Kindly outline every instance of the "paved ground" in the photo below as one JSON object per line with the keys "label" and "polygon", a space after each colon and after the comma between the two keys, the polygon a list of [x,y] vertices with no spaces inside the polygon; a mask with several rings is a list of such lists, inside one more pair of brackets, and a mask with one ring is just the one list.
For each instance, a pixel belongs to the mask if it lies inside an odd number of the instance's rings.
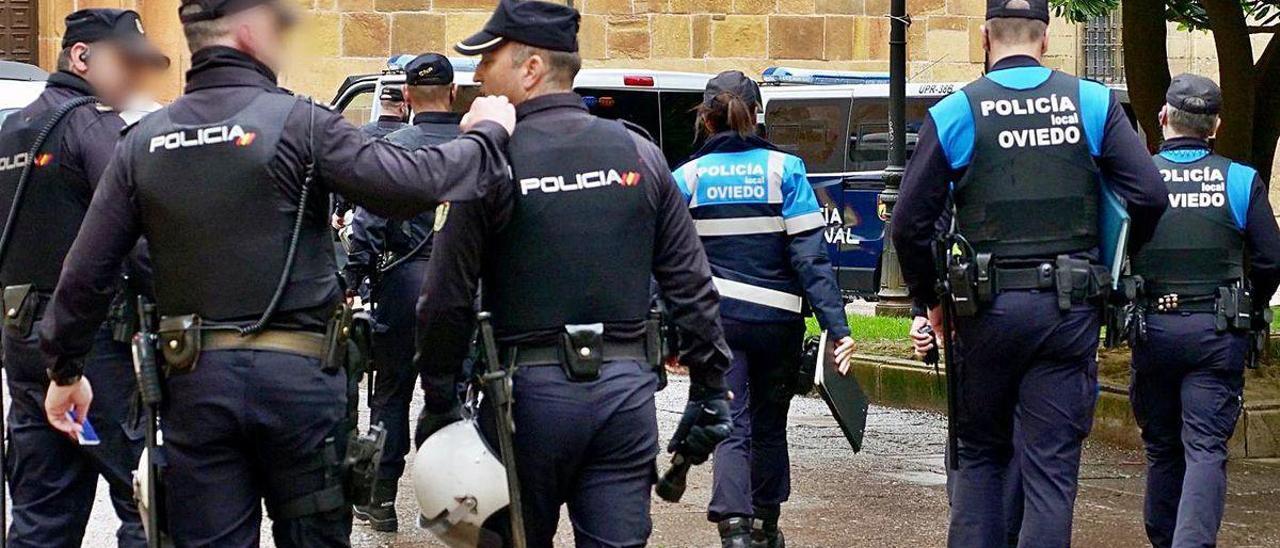
{"label": "paved ground", "polygon": [[[853,454],[820,400],[800,399],[793,405],[790,439],[793,447],[794,495],[785,507],[783,525],[792,547],[902,546],[907,547],[944,545],[947,514],[942,457],[945,423],[942,417],[927,413],[873,407],[863,453]],[[1145,540],[1141,524],[1142,467],[1139,453],[1090,445],[1082,472],[1083,484],[1076,512],[1075,542],[1077,546],[1142,546]],[[1220,545],[1235,547],[1280,547],[1280,462],[1232,462],[1232,482]],[[654,546],[704,547],[717,545],[714,529],[702,516],[709,494],[709,467],[700,467],[690,476],[689,489],[682,504],[654,503]],[[402,525],[399,535],[379,534],[357,524],[353,541],[359,547],[439,546],[413,525],[415,506],[407,481],[402,487],[399,507]],[[102,489],[85,546],[112,546],[115,523]],[[683,404],[686,387],[678,381],[658,398],[663,437],[669,436]],[[571,546],[568,521],[564,517],[558,545]],[[271,546],[268,527],[264,527],[264,545]]]}

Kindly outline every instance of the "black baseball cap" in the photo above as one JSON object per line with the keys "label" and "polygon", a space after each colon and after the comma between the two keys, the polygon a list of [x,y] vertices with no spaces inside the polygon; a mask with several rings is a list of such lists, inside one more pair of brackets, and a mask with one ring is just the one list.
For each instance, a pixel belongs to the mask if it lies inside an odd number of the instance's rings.
{"label": "black baseball cap", "polygon": [[180,20],[183,24],[217,19],[227,16],[261,5],[272,5],[284,24],[290,25],[296,22],[297,16],[293,7],[278,0],[181,0],[179,11]]}
{"label": "black baseball cap", "polygon": [[478,55],[495,50],[508,40],[552,51],[578,52],[577,36],[581,16],[577,10],[562,4],[528,0],[501,0],[482,31],[454,45],[455,50],[464,55]]}
{"label": "black baseball cap", "polygon": [[1167,103],[1177,109],[1194,114],[1211,115],[1216,115],[1221,112],[1223,99],[1220,87],[1211,79],[1194,74],[1184,73],[1173,78],[1165,97]]}
{"label": "black baseball cap", "polygon": [[66,27],[62,42],[63,50],[77,43],[108,42],[118,46],[129,56],[161,68],[168,68],[171,60],[146,38],[139,14],[133,10],[105,9],[80,9],[68,15],[65,20]]}
{"label": "black baseball cap", "polygon": [[987,0],[986,19],[1001,18],[1022,18],[1038,20],[1048,24],[1050,19],[1048,0]]}
{"label": "black baseball cap", "polygon": [[413,86],[421,86],[444,85],[452,84],[454,80],[454,72],[451,62],[445,57],[437,53],[429,53],[418,56],[405,65],[406,85]]}
{"label": "black baseball cap", "polygon": [[404,96],[403,92],[399,86],[388,86],[384,85],[379,95],[379,100],[383,101],[404,102]]}
{"label": "black baseball cap", "polygon": [[720,73],[709,81],[704,91],[703,102],[708,105],[719,95],[726,92],[731,93],[743,99],[753,109],[761,105],[761,96],[758,84],[753,80],[740,71],[732,70]]}

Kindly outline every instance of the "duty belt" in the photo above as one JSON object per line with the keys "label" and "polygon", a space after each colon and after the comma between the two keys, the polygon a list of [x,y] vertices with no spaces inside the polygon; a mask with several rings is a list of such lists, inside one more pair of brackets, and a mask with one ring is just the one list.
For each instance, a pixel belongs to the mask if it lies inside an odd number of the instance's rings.
{"label": "duty belt", "polygon": [[1051,289],[1056,287],[1054,273],[1055,269],[1053,263],[1046,262],[1032,267],[1013,268],[997,266],[992,269],[992,281],[995,293],[1006,291],[1021,290]]}
{"label": "duty belt", "polygon": [[204,351],[223,350],[257,350],[293,354],[308,358],[323,359],[326,355],[325,335],[319,333],[284,330],[268,330],[245,337],[234,331],[201,331],[201,346]]}
{"label": "duty belt", "polygon": [[[560,365],[565,361],[565,347],[560,344],[534,346],[515,346],[505,350],[505,356],[514,357],[514,365],[521,367]],[[632,360],[647,362],[646,346],[644,341],[619,342],[605,341],[603,345],[603,361]]]}

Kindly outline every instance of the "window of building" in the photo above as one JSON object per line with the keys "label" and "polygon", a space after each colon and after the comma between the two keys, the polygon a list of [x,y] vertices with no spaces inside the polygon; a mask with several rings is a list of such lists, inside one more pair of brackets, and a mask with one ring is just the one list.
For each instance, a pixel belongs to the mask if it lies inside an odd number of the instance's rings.
{"label": "window of building", "polygon": [[1125,81],[1122,45],[1122,36],[1121,17],[1117,11],[1110,14],[1091,18],[1082,25],[1081,56],[1081,75],[1109,84],[1119,84]]}

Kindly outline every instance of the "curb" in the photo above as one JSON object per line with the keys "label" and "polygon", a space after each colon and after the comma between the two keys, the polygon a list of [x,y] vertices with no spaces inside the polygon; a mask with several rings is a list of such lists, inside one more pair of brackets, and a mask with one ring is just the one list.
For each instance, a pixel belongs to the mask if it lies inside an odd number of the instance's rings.
{"label": "curb", "polygon": [[[946,413],[945,379],[936,373],[933,367],[916,361],[869,354],[854,354],[854,374],[872,402],[882,405],[925,410]],[[1231,458],[1280,458],[1280,399],[1255,402],[1246,401],[1234,435],[1229,442]],[[1101,383],[1090,438],[1123,447],[1142,448],[1140,431],[1133,416],[1128,400],[1127,387]],[[939,373],[945,376],[945,367],[940,366]]]}

